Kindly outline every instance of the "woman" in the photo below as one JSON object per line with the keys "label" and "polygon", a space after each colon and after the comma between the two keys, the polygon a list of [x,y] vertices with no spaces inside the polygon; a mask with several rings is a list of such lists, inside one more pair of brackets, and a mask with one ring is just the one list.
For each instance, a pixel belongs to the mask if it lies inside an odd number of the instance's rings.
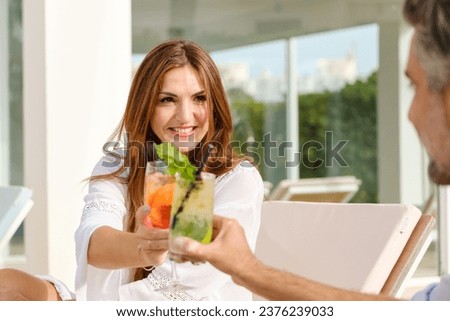
{"label": "woman", "polygon": [[[255,245],[260,219],[260,211],[264,191],[263,182],[257,170],[244,158],[233,155],[230,141],[232,130],[232,122],[230,110],[217,68],[208,53],[193,42],[177,40],[163,43],[152,50],[144,59],[134,77],[123,119],[113,137],[124,142],[125,151],[123,159],[116,153],[102,158],[93,171],[80,225],[76,232],[77,259],[76,292],[78,300],[114,300],[123,299],[228,300],[251,299],[251,293],[233,283],[231,278],[207,264],[197,266],[187,263],[178,266],[179,276],[183,282],[194,289],[184,292],[167,293],[154,291],[168,282],[170,275],[170,263],[166,257],[168,245],[168,231],[144,227],[143,219],[148,212],[143,199],[145,163],[149,143],[171,142],[189,157],[192,164],[198,166],[208,143],[213,142],[216,153],[208,159],[204,170],[216,174],[215,203],[214,213],[236,218],[244,227],[250,244]],[[146,266],[156,266],[151,275]]]}
{"label": "woman", "polygon": [[[152,50],[144,59],[136,73],[131,87],[125,112],[116,132],[112,136],[115,141],[123,143],[123,152],[112,151],[102,158],[95,167],[91,177],[80,224],[75,234],[77,262],[76,281],[76,300],[251,300],[251,292],[232,282],[231,278],[208,264],[194,265],[190,263],[179,264],[177,269],[181,281],[193,289],[185,292],[159,292],[153,291],[166,285],[170,278],[170,263],[167,258],[168,242],[168,230],[145,227],[143,220],[150,210],[144,205],[144,165],[152,156],[147,149],[152,143],[171,142],[189,157],[192,164],[198,166],[208,143],[213,143],[216,152],[207,160],[204,170],[216,175],[214,213],[235,218],[243,225],[250,245],[254,248],[260,221],[260,213],[264,190],[261,174],[244,158],[233,155],[230,143],[232,124],[230,109],[218,70],[211,58],[202,48],[192,42],[177,40],[163,43]],[[0,299],[37,300],[73,300],[73,294],[55,278],[32,276],[20,271],[8,269],[0,272]]]}

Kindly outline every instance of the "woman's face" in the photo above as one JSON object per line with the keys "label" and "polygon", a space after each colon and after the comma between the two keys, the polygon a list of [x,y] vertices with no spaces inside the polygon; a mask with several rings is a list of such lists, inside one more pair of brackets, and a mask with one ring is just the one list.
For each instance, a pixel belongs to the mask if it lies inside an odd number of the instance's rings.
{"label": "woman's face", "polygon": [[151,128],[161,141],[166,142],[170,142],[177,146],[181,152],[186,153],[194,148],[205,136],[209,127],[208,103],[206,100],[206,91],[195,70],[189,65],[172,69],[165,74],[154,113],[151,120]]}

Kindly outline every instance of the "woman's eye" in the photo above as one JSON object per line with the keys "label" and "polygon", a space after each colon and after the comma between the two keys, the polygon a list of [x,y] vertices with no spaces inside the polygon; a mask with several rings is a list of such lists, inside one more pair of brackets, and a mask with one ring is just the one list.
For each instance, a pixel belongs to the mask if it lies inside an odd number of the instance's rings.
{"label": "woman's eye", "polygon": [[160,99],[160,103],[169,103],[174,101],[173,97],[165,97]]}
{"label": "woman's eye", "polygon": [[206,101],[206,96],[204,95],[200,95],[195,97],[195,101],[202,103]]}

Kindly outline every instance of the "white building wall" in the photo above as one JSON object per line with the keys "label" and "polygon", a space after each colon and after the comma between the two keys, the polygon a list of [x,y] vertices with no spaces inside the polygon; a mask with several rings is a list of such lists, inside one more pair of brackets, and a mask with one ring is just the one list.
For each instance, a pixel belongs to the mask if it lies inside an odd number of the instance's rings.
{"label": "white building wall", "polygon": [[24,77],[24,159],[25,185],[33,189],[34,206],[25,223],[25,248],[27,263],[25,269],[31,273],[50,274],[63,280],[73,289],[76,264],[75,257],[74,231],[78,225],[82,209],[85,183],[81,181],[90,175],[93,167],[101,155],[103,145],[119,121],[125,106],[131,75],[131,0],[23,0],[23,15],[24,45],[23,49]]}

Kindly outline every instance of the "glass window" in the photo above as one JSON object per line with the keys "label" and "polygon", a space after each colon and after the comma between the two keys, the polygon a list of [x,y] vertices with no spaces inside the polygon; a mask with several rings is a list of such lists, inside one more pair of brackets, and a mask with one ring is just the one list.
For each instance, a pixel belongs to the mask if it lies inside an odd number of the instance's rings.
{"label": "glass window", "polygon": [[[299,169],[301,178],[349,175],[354,175],[362,180],[362,187],[352,201],[359,202],[377,202],[377,173],[376,108],[378,53],[378,30],[376,25],[359,27],[299,37],[297,39],[297,76],[299,100],[299,141],[301,160]],[[229,95],[234,114],[235,138],[248,153],[257,158],[263,178],[274,186],[282,179],[286,178],[285,150],[286,130],[286,39],[265,43],[212,52],[212,56],[221,70],[222,76]],[[327,50],[323,50],[323,43],[327,43]]]}
{"label": "glass window", "polygon": [[280,40],[260,44],[241,47],[233,49],[212,52],[212,56],[220,70],[225,87],[227,91],[233,113],[234,129],[233,144],[238,151],[250,156],[258,167],[264,180],[275,184],[286,177],[284,153],[280,151],[286,138],[286,100],[285,95],[286,91],[285,70],[285,40]]}
{"label": "glass window", "polygon": [[377,202],[377,100],[378,38],[378,25],[368,25],[306,36],[298,38],[299,78],[298,82],[299,96],[299,135],[302,157],[300,172],[300,178],[354,175],[362,182],[358,193],[352,198],[351,202]]}

